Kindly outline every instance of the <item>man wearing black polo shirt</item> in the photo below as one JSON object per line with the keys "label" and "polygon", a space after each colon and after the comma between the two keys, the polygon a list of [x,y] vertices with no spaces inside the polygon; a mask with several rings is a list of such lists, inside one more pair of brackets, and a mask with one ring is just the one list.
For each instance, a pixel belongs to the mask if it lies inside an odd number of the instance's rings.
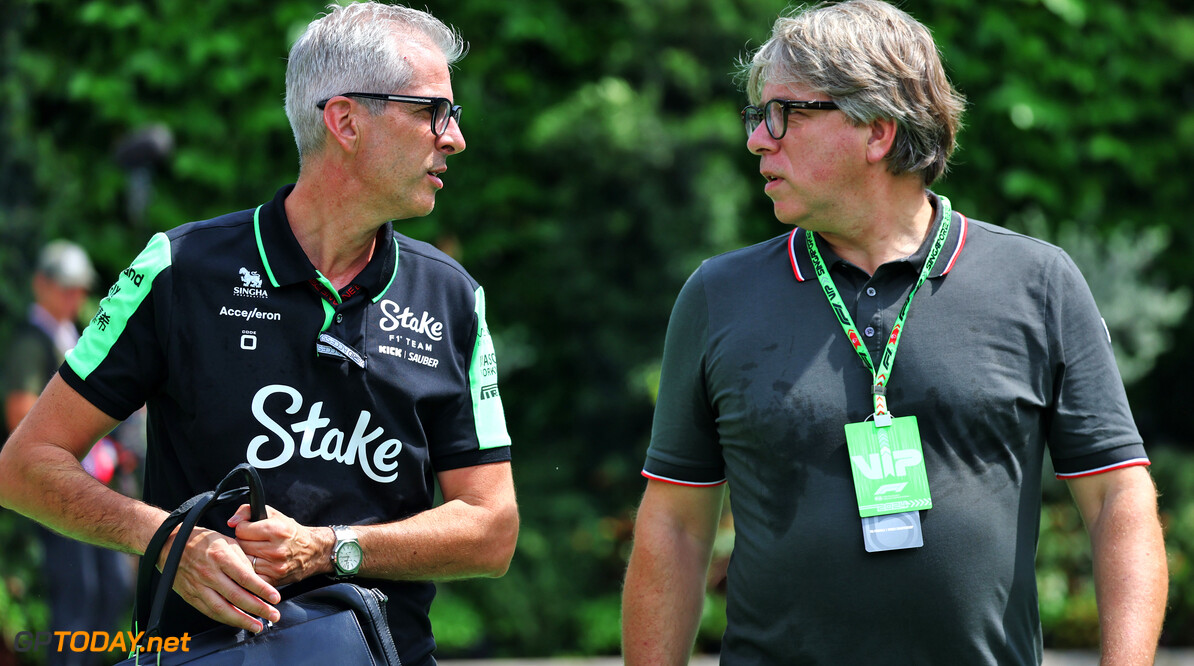
{"label": "man wearing black polo shirt", "polygon": [[746,66],[751,104],[742,113],[777,219],[796,228],[781,237],[707,260],[678,296],[667,335],[655,422],[643,474],[648,477],[624,590],[623,645],[630,665],[685,663],[692,648],[726,483],[732,489],[735,542],[727,579],[727,626],[720,655],[724,664],[1040,664],[1042,647],[1033,568],[1046,444],[1057,474],[1068,482],[1091,535],[1105,664],[1152,664],[1166,599],[1166,563],[1148,462],[1131,416],[1104,326],[1085,282],[1063,250],[953,212],[947,199],[925,189],[945,171],[965,103],[947,81],[929,31],[906,14],[878,0],[858,0],[804,10],[776,21],[772,37]]}
{"label": "man wearing black polo shirt", "polygon": [[[215,485],[232,466],[247,461],[260,471],[271,506],[267,520],[251,522],[244,506],[223,525],[211,524],[189,539],[174,587],[185,601],[168,610],[163,635],[195,632],[214,620],[254,631],[278,617],[279,586],[306,589],[346,575],[387,592],[390,623],[404,664],[434,664],[428,614],[436,579],[502,575],[511,560],[518,529],[510,456],[482,288],[454,261],[434,248],[398,234],[389,221],[428,214],[443,183],[447,157],[465,149],[448,70],[465,49],[457,33],[423,11],[368,3],[339,7],[312,23],[292,48],[287,71],[286,108],[302,158],[298,181],[261,206],[158,234],[112,287],[86,333],[0,456],[0,500],[72,537],[140,554],[169,508]],[[124,498],[91,479],[77,463],[94,441],[144,402],[150,407],[145,504]],[[445,501],[432,507],[436,482]]]}

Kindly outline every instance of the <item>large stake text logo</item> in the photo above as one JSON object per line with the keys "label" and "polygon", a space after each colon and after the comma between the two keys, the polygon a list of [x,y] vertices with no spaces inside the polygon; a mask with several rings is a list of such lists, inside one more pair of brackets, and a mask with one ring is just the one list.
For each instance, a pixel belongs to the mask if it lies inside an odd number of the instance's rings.
{"label": "large stake text logo", "polygon": [[[315,402],[311,405],[305,418],[286,426],[271,418],[266,410],[266,403],[273,395],[287,396],[291,399],[284,411],[288,414],[297,414],[303,406],[303,396],[295,389],[285,385],[276,384],[264,387],[257,392],[252,401],[252,412],[257,421],[275,436],[257,435],[249,442],[246,459],[253,466],[263,470],[278,467],[290,462],[296,451],[303,458],[338,462],[349,466],[358,465],[367,476],[377,482],[390,483],[397,479],[398,458],[403,446],[402,442],[393,438],[377,441],[384,436],[383,428],[379,427],[367,433],[372,415],[368,410],[362,410],[346,443],[344,430],[333,427],[324,431],[317,445],[316,438],[320,431],[331,425],[330,419],[322,416],[323,401]],[[291,433],[302,435],[297,445]]]}

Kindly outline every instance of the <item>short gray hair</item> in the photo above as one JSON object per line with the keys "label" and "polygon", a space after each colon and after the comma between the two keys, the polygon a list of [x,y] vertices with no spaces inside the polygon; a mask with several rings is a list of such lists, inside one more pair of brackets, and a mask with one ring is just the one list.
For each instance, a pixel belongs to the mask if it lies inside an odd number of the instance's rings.
{"label": "short gray hair", "polygon": [[[331,3],[325,15],[311,22],[291,48],[286,74],[285,110],[294,134],[301,164],[304,156],[318,152],[324,145],[326,133],[321,112],[316,106],[319,101],[350,91],[384,93],[399,91],[408,85],[413,76],[411,65],[402,56],[391,37],[394,32],[407,35],[414,41],[426,41],[437,47],[450,65],[460,60],[467,51],[467,46],[457,31],[426,12],[402,6],[367,2],[342,6]],[[379,100],[360,99],[361,103],[373,114],[381,113],[386,103]]]}
{"label": "short gray hair", "polygon": [[748,97],[753,104],[759,104],[765,84],[800,85],[830,96],[857,126],[879,119],[893,119],[897,125],[896,140],[887,158],[888,168],[893,174],[919,173],[927,187],[944,174],[961,128],[965,99],[947,79],[935,42],[927,28],[905,12],[878,0],[851,0],[838,4],[821,3],[812,7],[800,7],[776,20],[770,39],[747,59],[740,63]]}

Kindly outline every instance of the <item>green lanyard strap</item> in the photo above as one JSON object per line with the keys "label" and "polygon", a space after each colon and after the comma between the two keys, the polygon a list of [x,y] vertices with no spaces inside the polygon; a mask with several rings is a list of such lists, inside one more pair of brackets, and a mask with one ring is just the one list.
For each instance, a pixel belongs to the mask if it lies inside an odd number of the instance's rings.
{"label": "green lanyard strap", "polygon": [[939,197],[942,210],[942,221],[929,254],[919,275],[897,316],[877,370],[858,333],[851,316],[832,280],[817,247],[813,232],[806,230],[805,238],[814,271],[831,307],[856,353],[873,377],[872,392],[874,402],[876,426],[882,426],[890,424],[885,395],[899,342],[913,297],[930,274],[943,248],[950,229],[952,214],[951,204],[946,197]]}

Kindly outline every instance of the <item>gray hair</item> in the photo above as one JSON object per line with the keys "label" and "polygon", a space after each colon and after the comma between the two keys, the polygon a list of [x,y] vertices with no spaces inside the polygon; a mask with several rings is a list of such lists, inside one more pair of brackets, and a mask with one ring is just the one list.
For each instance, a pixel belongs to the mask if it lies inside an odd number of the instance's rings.
{"label": "gray hair", "polygon": [[895,142],[886,159],[890,173],[920,173],[927,187],[944,174],[955,146],[966,99],[953,88],[945,74],[938,51],[929,30],[905,12],[878,0],[852,0],[838,4],[821,3],[812,7],[800,7],[775,21],[770,39],[739,66],[751,104],[759,104],[765,84],[799,85],[830,96],[856,125],[864,125],[878,119],[893,119],[898,127]]}
{"label": "gray hair", "polygon": [[[460,60],[467,51],[467,46],[457,31],[426,12],[397,5],[367,2],[341,6],[331,3],[325,15],[311,22],[291,48],[286,75],[285,111],[294,133],[301,165],[304,156],[318,152],[324,145],[326,132],[317,102],[347,92],[389,93],[402,90],[413,79],[413,71],[409,62],[404,59],[391,36],[396,32],[410,38],[411,42],[428,42],[438,48],[450,65]],[[359,100],[372,115],[382,113],[386,102],[378,100]]]}

